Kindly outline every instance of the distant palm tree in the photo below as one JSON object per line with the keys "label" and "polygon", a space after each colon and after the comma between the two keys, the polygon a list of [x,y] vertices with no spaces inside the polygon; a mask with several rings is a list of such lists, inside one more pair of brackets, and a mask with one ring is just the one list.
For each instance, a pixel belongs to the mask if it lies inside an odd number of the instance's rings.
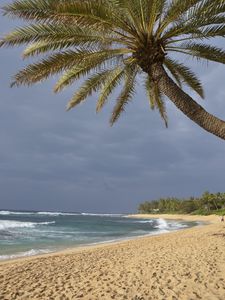
{"label": "distant palm tree", "polygon": [[31,22],[28,26],[16,29],[4,37],[1,42],[1,46],[12,46],[24,44],[28,44],[24,52],[24,57],[48,54],[40,61],[29,65],[15,75],[13,85],[29,85],[44,80],[54,74],[63,73],[53,89],[57,92],[70,85],[81,77],[87,77],[83,84],[74,94],[67,107],[68,110],[84,101],[90,95],[100,89],[99,98],[97,104],[97,112],[100,111],[115,88],[121,84],[122,90],[118,97],[110,121],[112,125],[124,110],[126,105],[133,97],[137,80],[142,82],[149,98],[151,109],[158,109],[167,127],[167,117],[163,95],[168,97],[182,112],[201,127],[225,140],[225,122],[208,113],[186,93],[182,89],[183,84],[187,85],[203,98],[204,96],[202,85],[196,76],[187,66],[171,57],[167,54],[180,53],[201,60],[211,61],[225,64],[225,50],[202,42],[211,38],[225,37],[225,0],[59,0],[17,0],[3,8],[5,15],[16,17]]}

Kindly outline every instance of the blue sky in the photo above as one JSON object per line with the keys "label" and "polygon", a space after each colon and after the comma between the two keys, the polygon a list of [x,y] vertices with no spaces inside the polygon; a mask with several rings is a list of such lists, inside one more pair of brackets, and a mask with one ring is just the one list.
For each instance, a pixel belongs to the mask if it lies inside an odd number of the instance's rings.
{"label": "blue sky", "polygon": [[[170,128],[166,129],[157,112],[152,112],[139,82],[136,95],[118,122],[111,128],[108,123],[115,99],[113,96],[101,114],[95,114],[96,95],[91,97],[83,104],[70,112],[65,112],[65,105],[78,85],[74,85],[62,93],[57,95],[52,92],[55,78],[29,88],[25,87],[10,89],[9,85],[13,74],[28,62],[21,60],[22,48],[12,49],[0,49],[0,137],[1,141],[0,154],[0,208],[15,209],[56,210],[90,212],[131,212],[136,210],[138,203],[164,196],[197,196],[206,190],[213,192],[225,191],[225,142],[204,131],[188,119],[168,101],[167,105]],[[192,65],[201,78],[205,88],[206,100],[200,100],[192,94],[207,110],[225,120],[225,67],[220,65],[198,65],[189,59],[188,64]],[[0,16],[0,30],[2,36],[18,24],[15,20]],[[225,46],[225,41],[218,41],[220,45]],[[10,1],[4,0],[2,4]]]}

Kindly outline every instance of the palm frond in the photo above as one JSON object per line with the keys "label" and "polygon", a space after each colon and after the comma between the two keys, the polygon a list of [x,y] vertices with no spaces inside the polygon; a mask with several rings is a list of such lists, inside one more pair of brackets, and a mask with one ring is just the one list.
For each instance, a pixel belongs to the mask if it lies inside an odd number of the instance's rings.
{"label": "palm frond", "polygon": [[162,95],[158,87],[157,83],[156,83],[151,79],[149,75],[147,75],[146,78],[145,83],[145,87],[149,101],[151,109],[154,110],[156,107],[158,110],[160,115],[164,122],[166,127],[168,127],[168,118],[167,116],[165,103]]}
{"label": "palm frond", "polygon": [[204,93],[203,88],[201,83],[198,79],[196,75],[186,66],[183,64],[178,62],[178,61],[171,59],[167,57],[164,62],[169,71],[174,75],[172,76],[176,76],[192,89],[203,98],[204,98]]}
{"label": "palm frond", "polygon": [[161,22],[159,29],[157,31],[157,36],[160,36],[167,26],[168,26],[172,23],[179,20],[188,10],[202,0],[184,0],[180,1],[174,0],[170,2],[170,3]]}
{"label": "palm frond", "polygon": [[192,56],[193,58],[206,60],[220,63],[225,64],[225,51],[221,48],[218,47],[205,44],[198,43],[192,42],[188,42],[180,44],[176,47],[177,46],[169,46],[165,48],[169,51],[179,52],[188,55]]}
{"label": "palm frond", "polygon": [[106,70],[99,73],[97,73],[88,78],[84,83],[74,95],[70,101],[67,106],[67,110],[69,110],[79,104],[83,101],[89,96],[91,96],[93,92],[95,92],[103,85],[105,81],[114,70]]}
{"label": "palm frond", "polygon": [[88,75],[92,72],[99,72],[103,69],[105,68],[109,68],[116,65],[116,66],[122,64],[123,60],[123,57],[124,56],[120,55],[114,58],[115,59],[105,56],[98,56],[88,60],[84,61],[78,65],[77,65],[66,71],[64,73],[57,82],[54,88],[55,93],[56,92],[60,92],[66,87],[70,85],[75,81],[79,79]]}
{"label": "palm frond", "polygon": [[147,25],[148,24],[147,28],[149,36],[153,36],[156,23],[158,19],[162,17],[162,14],[166,6],[167,1],[165,0],[151,0],[153,1],[148,1],[149,5],[148,3]]}
{"label": "palm frond", "polygon": [[170,41],[169,39],[174,38],[172,39],[182,36],[186,35],[185,39],[207,39],[213,37],[219,37],[224,36],[224,28],[225,16],[211,16],[211,17],[206,20],[208,21],[203,22],[203,21],[199,16],[199,20],[194,19],[192,22],[185,23],[184,21],[182,22],[176,23],[163,33],[163,39],[169,41],[169,43],[173,43],[173,40]]}
{"label": "palm frond", "polygon": [[17,73],[14,77],[14,81],[11,85],[17,85],[17,86],[22,84],[29,85],[45,79],[54,74],[60,73],[65,70],[73,68],[74,66],[78,66],[82,63],[87,62],[96,62],[100,63],[106,60],[114,57],[119,56],[128,51],[122,48],[121,49],[117,49],[106,50],[98,51],[84,51],[80,50],[74,51],[70,50],[62,52],[57,53],[50,56],[46,59],[41,60],[40,62],[28,65],[26,68]]}
{"label": "palm frond", "polygon": [[9,16],[18,17],[22,19],[46,22],[51,22],[55,24],[59,23],[62,24],[76,24],[91,28],[98,28],[102,30],[110,29],[115,26],[115,24],[125,31],[132,31],[128,21],[125,19],[127,14],[123,14],[119,7],[113,3],[113,1],[100,0],[96,1],[88,0],[61,0],[57,1],[51,0],[18,0],[11,4],[3,7],[4,14]]}
{"label": "palm frond", "polygon": [[170,59],[166,58],[168,59],[165,59],[164,64],[165,65],[167,69],[170,73],[177,84],[181,89],[182,87],[182,79],[180,75],[177,71],[176,68],[173,67],[173,64],[170,63]]}
{"label": "palm frond", "polygon": [[103,107],[105,104],[109,96],[118,85],[121,82],[122,78],[123,77],[127,67],[118,66],[118,67],[113,70],[109,75],[104,83],[103,83],[99,97],[96,108],[96,112],[100,112]]}
{"label": "palm frond", "polygon": [[124,112],[126,106],[133,96],[135,92],[135,80],[137,72],[137,70],[135,67],[131,66],[129,66],[126,70],[124,76],[125,74],[124,86],[122,91],[117,99],[117,102],[113,110],[112,115],[110,121],[111,126],[117,121],[120,116],[122,112]]}
{"label": "palm frond", "polygon": [[[207,30],[209,32],[211,27],[215,26],[211,36],[215,36],[215,29],[219,24],[223,25],[225,20],[225,15],[224,17],[225,9],[225,5],[224,1],[220,1],[208,0],[203,1],[201,0],[194,5],[189,8],[186,12],[180,19],[178,18],[169,24],[169,28],[165,31],[163,35],[165,39],[178,36],[185,34],[190,34],[195,35],[189,38],[202,38],[207,37]],[[176,4],[179,5],[179,3]]]}
{"label": "palm frond", "polygon": [[47,24],[34,24],[24,27],[18,28],[2,38],[0,42],[0,46],[13,46],[23,44],[34,43],[32,42],[50,43],[52,44],[58,42],[60,46],[60,42],[65,45],[67,42],[69,46],[81,46],[86,44],[89,46],[93,44],[101,44],[103,45],[113,43],[123,43],[127,44],[127,41],[121,39],[115,34],[110,36],[101,32],[96,30],[92,30],[88,28],[83,28],[77,25],[71,25]]}

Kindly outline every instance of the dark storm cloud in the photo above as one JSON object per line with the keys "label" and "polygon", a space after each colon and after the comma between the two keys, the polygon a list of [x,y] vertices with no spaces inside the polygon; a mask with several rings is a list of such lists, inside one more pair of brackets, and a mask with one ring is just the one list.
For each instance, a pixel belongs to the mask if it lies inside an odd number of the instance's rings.
{"label": "dark storm cloud", "polygon": [[[89,98],[86,103],[67,113],[64,106],[76,87],[70,88],[58,96],[52,93],[55,77],[45,83],[36,85],[30,88],[9,89],[10,76],[25,64],[21,59],[21,49],[0,49],[1,68],[0,73],[0,136],[1,140],[0,155],[0,208],[19,209],[60,210],[111,212],[134,211],[139,201],[164,196],[181,196],[198,195],[207,189],[213,191],[224,191],[225,171],[225,142],[205,132],[190,121],[170,103],[168,103],[169,129],[165,128],[157,112],[152,112],[139,85],[137,93],[132,103],[127,106],[126,112],[114,127],[110,128],[108,121],[114,100],[113,98],[101,114],[95,114],[95,96]],[[201,68],[190,60],[185,62],[191,64],[201,77],[206,89],[206,100],[198,100],[211,112],[225,119],[225,88],[224,84],[225,70],[223,66],[212,65]],[[5,33],[15,25],[15,21],[1,17],[0,24],[1,32]]]}

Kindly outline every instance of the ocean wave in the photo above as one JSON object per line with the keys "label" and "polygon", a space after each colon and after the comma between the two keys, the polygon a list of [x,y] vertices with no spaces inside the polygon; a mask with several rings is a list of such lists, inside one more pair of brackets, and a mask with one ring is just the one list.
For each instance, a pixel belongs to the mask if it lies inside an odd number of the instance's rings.
{"label": "ocean wave", "polygon": [[151,224],[155,221],[151,220],[137,220],[139,221],[134,221],[134,223],[144,223],[142,224],[149,223]]}
{"label": "ocean wave", "polygon": [[0,211],[0,215],[26,215],[35,214],[32,212],[23,212],[21,211],[22,212],[17,211],[19,212],[14,211],[10,211],[2,210]]}
{"label": "ocean wave", "polygon": [[36,213],[39,215],[43,215],[56,216],[65,216],[63,215],[68,216],[72,216],[81,215],[78,213],[68,213],[64,212],[66,213],[60,212],[43,212],[41,211]]}
{"label": "ocean wave", "polygon": [[39,215],[43,215],[56,216],[65,215],[67,216],[80,215],[80,213],[58,212],[49,212],[45,211],[33,212],[14,211],[4,210],[0,210],[0,215],[37,215],[35,214]]}
{"label": "ocean wave", "polygon": [[157,225],[153,226],[156,228],[165,230],[163,229],[169,229],[169,225],[165,219],[163,219],[159,218],[161,219],[156,219],[157,223]]}
{"label": "ocean wave", "polygon": [[52,250],[46,249],[32,249],[24,252],[20,252],[15,254],[9,255],[0,255],[0,260],[6,260],[13,259],[17,258],[22,257],[32,256],[40,254],[44,254],[52,252]]}
{"label": "ocean wave", "polygon": [[187,228],[188,226],[188,225],[180,223],[175,223],[170,226],[174,229]]}
{"label": "ocean wave", "polygon": [[103,216],[114,217],[120,217],[123,215],[121,214],[111,214],[107,213],[109,214],[105,213],[100,214],[102,213],[81,213],[81,215],[86,216],[101,216],[105,217]]}
{"label": "ocean wave", "polygon": [[34,228],[36,226],[41,225],[45,225],[54,224],[55,222],[56,221],[48,222],[24,222],[18,221],[4,220],[0,220],[0,230],[4,230],[12,228]]}
{"label": "ocean wave", "polygon": [[157,225],[153,227],[164,230],[174,230],[183,228],[187,228],[188,226],[187,224],[179,223],[181,222],[177,222],[171,221],[173,222],[168,222],[164,219],[160,219],[162,218],[158,219],[157,220]]}
{"label": "ocean wave", "polygon": [[120,217],[124,216],[123,214],[119,214],[101,213],[84,213],[86,212],[81,213],[63,212],[45,211],[29,212],[15,211],[1,210],[0,213],[0,215],[38,215],[57,216],[77,216],[81,215],[86,216],[101,216],[116,217]]}

